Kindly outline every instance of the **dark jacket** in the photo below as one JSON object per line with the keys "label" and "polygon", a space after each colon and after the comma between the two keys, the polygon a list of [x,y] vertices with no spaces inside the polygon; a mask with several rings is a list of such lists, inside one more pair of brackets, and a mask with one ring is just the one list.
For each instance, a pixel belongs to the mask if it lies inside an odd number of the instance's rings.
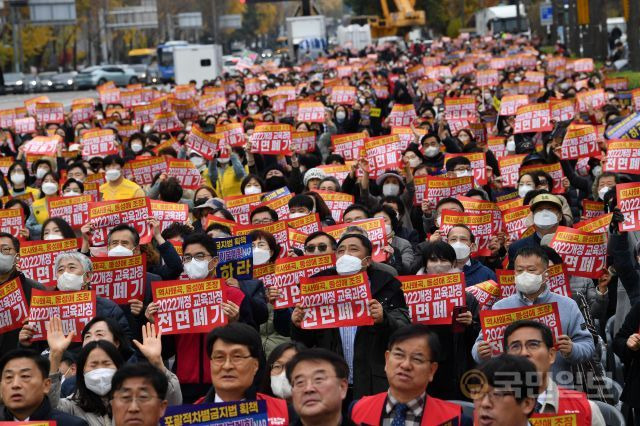
{"label": "dark jacket", "polygon": [[244,280],[239,282],[240,288],[249,301],[251,307],[253,319],[256,325],[264,324],[268,319],[269,314],[263,282],[260,280]]}
{"label": "dark jacket", "polygon": [[162,280],[177,280],[183,271],[183,266],[182,261],[175,248],[169,241],[165,241],[165,243],[157,246],[159,252],[164,264],[150,265],[148,272],[160,276]]}
{"label": "dark jacket", "polygon": [[535,231],[534,234],[528,237],[519,240],[512,243],[509,247],[508,252],[509,260],[509,264],[508,269],[514,269],[514,261],[517,254],[520,249],[526,247],[531,247],[540,246],[541,239]]}
{"label": "dark jacket", "polygon": [[469,287],[488,280],[492,280],[496,281],[497,279],[495,272],[477,260],[471,258],[471,265],[464,265],[463,270],[465,277],[466,286]]}
{"label": "dark jacket", "polygon": [[[134,339],[134,334],[129,326],[129,322],[125,314],[121,308],[116,303],[111,300],[100,297],[96,298],[97,315],[100,316],[112,318],[114,320],[119,324],[123,331],[130,339]],[[78,330],[79,333],[82,330]]]}
{"label": "dark jacket", "polygon": [[[55,409],[52,409],[49,402],[48,397],[45,396],[40,406],[29,417],[29,421],[36,421],[49,420],[56,421],[56,425],[73,426],[88,426],[88,423],[84,420],[75,416],[67,414]],[[0,420],[5,421],[14,421],[14,416],[5,405],[4,409],[0,413]]]}
{"label": "dark jacket", "polygon": [[[19,277],[24,292],[26,305],[30,307],[31,294],[33,288],[41,290],[45,290],[45,287],[38,283],[28,278],[23,273],[15,271],[3,284],[17,277]],[[18,340],[20,328],[16,329],[2,334],[0,334],[0,353],[5,354],[11,350],[18,348]]]}
{"label": "dark jacket", "polygon": [[[384,318],[382,323],[371,326],[362,326],[357,328],[354,344],[353,373],[353,394],[355,398],[385,391],[389,387],[384,369],[385,363],[384,354],[387,348],[389,336],[399,328],[410,323],[409,313],[404,298],[400,282],[391,275],[383,271],[370,268],[367,271],[370,283],[372,297],[380,302],[384,310]],[[303,330],[292,325],[291,332],[292,339],[303,343],[308,347],[321,347],[343,355],[342,341],[338,327],[334,328],[318,330]],[[326,276],[337,275],[336,268],[330,268],[313,276]]]}
{"label": "dark jacket", "polygon": [[631,306],[633,306],[640,302],[640,272],[633,255],[633,248],[629,248],[628,233],[609,233],[608,252],[613,260],[613,266],[616,271],[618,278],[618,283],[623,286],[629,298]]}
{"label": "dark jacket", "polygon": [[637,333],[640,328],[640,303],[636,303],[632,308],[614,339],[613,345],[614,351],[620,358],[624,364],[625,370],[625,380],[623,392],[620,399],[625,403],[628,404],[636,409],[640,409],[640,399],[638,396],[640,393],[640,350],[632,351],[627,346],[627,340],[632,334]]}

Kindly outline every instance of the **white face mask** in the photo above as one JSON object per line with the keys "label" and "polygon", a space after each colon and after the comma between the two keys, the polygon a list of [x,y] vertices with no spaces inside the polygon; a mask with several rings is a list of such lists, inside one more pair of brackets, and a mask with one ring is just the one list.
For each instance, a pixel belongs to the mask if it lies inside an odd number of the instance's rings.
{"label": "white face mask", "polygon": [[534,224],[538,227],[542,229],[548,229],[558,224],[558,219],[556,214],[550,210],[544,209],[536,212],[533,218]]}
{"label": "white face mask", "polygon": [[338,111],[337,113],[336,111],[336,119],[340,121],[344,120],[346,117],[346,113],[342,111]]}
{"label": "white face mask", "polygon": [[344,254],[339,258],[337,259],[336,266],[337,273],[340,275],[351,275],[359,272],[362,268],[362,260],[359,258],[348,254]]}
{"label": "white face mask", "polygon": [[438,261],[436,262],[428,262],[427,267],[427,273],[430,274],[441,274],[448,273],[451,269],[451,264],[447,262],[443,261]]}
{"label": "white face mask", "polygon": [[269,260],[271,256],[271,253],[267,250],[256,247],[257,248],[253,248],[253,264],[256,265],[262,265],[266,264]]}
{"label": "white face mask", "polygon": [[227,158],[218,158],[218,162],[222,164],[226,164],[229,163],[230,159],[230,157],[225,157]]}
{"label": "white face mask", "polygon": [[602,173],[602,167],[599,165],[598,165],[594,167],[592,171],[593,176],[596,177],[600,176]]}
{"label": "white face mask", "polygon": [[456,254],[456,259],[459,260],[463,260],[469,258],[470,253],[471,251],[470,247],[466,244],[462,242],[457,241],[451,244],[451,245],[454,250]]}
{"label": "white face mask", "polygon": [[4,274],[8,272],[13,269],[15,262],[16,259],[16,255],[2,254],[0,252],[0,273]]}
{"label": "white face mask", "polygon": [[64,197],[69,197],[82,195],[78,192],[74,191],[68,191],[63,194]]}
{"label": "white face mask", "polygon": [[515,140],[509,139],[506,144],[506,150],[510,152],[515,152],[516,148]]}
{"label": "white face mask", "polygon": [[103,396],[107,395],[111,389],[111,381],[116,371],[115,369],[107,368],[100,368],[88,372],[84,374],[84,379],[87,389],[93,392],[98,395]]}
{"label": "white face mask", "polygon": [[0,186],[0,197],[4,196],[5,195],[4,192],[3,188]]}
{"label": "white face mask", "polygon": [[10,178],[11,182],[16,185],[19,185],[25,182],[25,175],[22,173],[15,173],[10,176]]}
{"label": "white face mask", "polygon": [[520,185],[518,189],[518,191],[519,197],[524,198],[528,192],[534,190],[534,187],[530,185]]}
{"label": "white face mask", "polygon": [[382,192],[384,196],[396,196],[398,195],[400,191],[400,187],[398,184],[392,183],[387,183],[383,185]]}
{"label": "white face mask", "polygon": [[286,372],[284,371],[276,376],[271,376],[270,379],[271,388],[275,396],[282,399],[286,399],[292,396],[292,388],[286,376]]}
{"label": "white face mask", "polygon": [[138,153],[143,150],[143,145],[139,143],[132,143],[130,147],[131,147],[131,149],[134,153]]}
{"label": "white face mask", "polygon": [[83,275],[79,275],[68,272],[65,272],[57,277],[57,286],[58,290],[63,291],[80,291],[84,283]]}
{"label": "white face mask", "polygon": [[472,171],[468,170],[459,170],[461,171],[456,171],[455,173],[458,178],[472,176]]}
{"label": "white face mask", "polygon": [[259,111],[259,109],[257,108],[248,108],[248,110],[247,110],[249,115],[254,115],[258,113]]}
{"label": "white face mask", "polygon": [[425,156],[432,158],[436,157],[440,152],[440,150],[438,147],[432,146],[428,146],[424,151]]}
{"label": "white face mask", "polygon": [[105,171],[105,179],[110,182],[116,181],[116,180],[120,178],[121,174],[121,170],[119,169],[110,169]]}
{"label": "white face mask", "polygon": [[57,193],[58,188],[58,184],[54,182],[44,182],[42,185],[42,192],[46,195],[52,195],[56,193]]}
{"label": "white face mask", "polygon": [[37,179],[41,179],[45,176],[48,171],[48,169],[44,168],[38,168],[36,171],[36,175]]}
{"label": "white face mask", "polygon": [[389,236],[393,233],[393,229],[392,229],[391,225],[387,224],[385,224],[385,231],[387,236]]}
{"label": "white face mask", "polygon": [[190,279],[202,279],[206,278],[209,274],[208,261],[202,260],[193,259],[189,262],[184,264],[184,269],[186,273]]}
{"label": "white face mask", "polygon": [[195,167],[199,167],[203,165],[204,164],[204,160],[202,157],[196,156],[194,156],[190,158],[190,160],[194,165]]}
{"label": "white face mask", "polygon": [[247,195],[252,195],[261,193],[262,191],[260,186],[256,186],[252,185],[253,186],[245,186],[244,194]]}
{"label": "white face mask", "polygon": [[108,250],[108,256],[111,257],[116,257],[131,256],[133,255],[133,251],[121,245],[118,245]]}
{"label": "white face mask", "polygon": [[598,197],[599,195],[600,200],[604,200],[604,196],[613,188],[607,187],[609,186],[605,186],[598,190]]}
{"label": "white face mask", "polygon": [[534,294],[539,290],[543,282],[542,275],[535,274],[527,272],[522,272],[515,276],[515,282],[516,290],[526,295]]}
{"label": "white face mask", "polygon": [[410,167],[414,168],[418,166],[422,163],[421,159],[416,157],[417,158],[411,158],[408,163]]}
{"label": "white face mask", "polygon": [[44,240],[61,240],[65,238],[61,235],[57,234],[49,234],[45,236],[44,235]]}

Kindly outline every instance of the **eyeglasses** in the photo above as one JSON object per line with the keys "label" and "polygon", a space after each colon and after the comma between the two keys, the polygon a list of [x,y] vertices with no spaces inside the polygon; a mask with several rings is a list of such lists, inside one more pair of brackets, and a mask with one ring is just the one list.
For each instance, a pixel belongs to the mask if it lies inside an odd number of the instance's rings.
{"label": "eyeglasses", "polygon": [[[540,340],[534,339],[530,339],[532,340],[528,340],[524,343],[524,347],[529,351],[536,351],[541,347],[543,342]],[[517,341],[512,343],[508,347],[508,353],[521,353],[523,345],[521,341]]]}
{"label": "eyeglasses", "polygon": [[471,391],[470,395],[471,399],[476,400],[482,400],[486,395],[492,403],[498,400],[501,400],[508,396],[515,396],[515,392],[506,390],[498,390],[494,389],[490,391],[484,390],[475,390]]}
{"label": "eyeglasses", "polygon": [[321,387],[327,383],[330,378],[334,378],[338,376],[331,376],[319,375],[310,378],[304,377],[299,377],[295,379],[292,383],[292,388],[295,390],[301,390],[305,388],[309,382],[314,387]]}
{"label": "eyeglasses", "polygon": [[129,405],[135,401],[140,405],[145,405],[151,402],[156,399],[161,399],[157,396],[154,396],[146,394],[141,394],[136,396],[127,394],[118,394],[114,395],[112,399],[117,403],[123,405]]}
{"label": "eyeglasses", "polygon": [[220,366],[224,365],[228,359],[232,365],[237,366],[246,361],[248,359],[253,357],[251,355],[229,354],[231,355],[223,354],[215,354],[210,358],[215,365]]}
{"label": "eyeglasses", "polygon": [[395,362],[402,363],[408,358],[411,364],[415,366],[422,366],[428,362],[432,361],[425,359],[420,356],[414,354],[412,355],[408,355],[398,351],[394,351],[390,353],[392,358]]}
{"label": "eyeglasses", "polygon": [[273,223],[273,220],[269,218],[270,219],[255,219],[251,222],[254,224],[268,224]]}
{"label": "eyeglasses", "polygon": [[0,251],[1,253],[6,255],[13,254],[14,250],[14,248],[9,246],[2,246],[1,248],[0,246]]}
{"label": "eyeglasses", "polygon": [[326,252],[328,248],[328,245],[324,243],[321,243],[316,246],[317,245],[309,245],[305,246],[305,252],[312,253],[314,253],[316,250],[320,253]]}
{"label": "eyeglasses", "polygon": [[187,263],[191,262],[191,260],[195,259],[198,261],[204,261],[205,259],[213,257],[213,256],[207,254],[201,253],[199,253],[192,256],[193,255],[185,255],[182,257],[183,263]]}
{"label": "eyeglasses", "polygon": [[276,375],[281,373],[286,367],[286,364],[279,363],[275,363],[271,365],[271,373]]}

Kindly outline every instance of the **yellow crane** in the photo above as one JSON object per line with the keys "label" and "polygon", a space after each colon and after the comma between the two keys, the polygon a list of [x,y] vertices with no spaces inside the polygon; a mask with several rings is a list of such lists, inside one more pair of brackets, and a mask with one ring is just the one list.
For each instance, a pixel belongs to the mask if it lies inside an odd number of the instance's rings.
{"label": "yellow crane", "polygon": [[414,10],[416,0],[393,0],[397,10],[396,12],[390,12],[387,0],[380,0],[383,17],[373,16],[368,16],[368,22],[371,28],[372,37],[376,38],[396,35],[400,29],[409,29],[415,26],[424,26],[426,22],[425,12],[422,10]]}

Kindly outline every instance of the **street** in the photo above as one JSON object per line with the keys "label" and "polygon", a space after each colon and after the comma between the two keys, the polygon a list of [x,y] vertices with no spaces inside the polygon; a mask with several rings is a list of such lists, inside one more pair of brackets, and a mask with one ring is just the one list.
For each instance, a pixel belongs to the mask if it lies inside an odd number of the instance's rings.
{"label": "street", "polygon": [[49,92],[20,94],[8,94],[0,97],[0,109],[7,109],[24,106],[24,101],[35,97],[46,96],[53,102],[63,102],[65,109],[68,109],[74,98],[83,98],[92,97],[97,98],[97,94],[95,90],[84,90],[82,91]]}

